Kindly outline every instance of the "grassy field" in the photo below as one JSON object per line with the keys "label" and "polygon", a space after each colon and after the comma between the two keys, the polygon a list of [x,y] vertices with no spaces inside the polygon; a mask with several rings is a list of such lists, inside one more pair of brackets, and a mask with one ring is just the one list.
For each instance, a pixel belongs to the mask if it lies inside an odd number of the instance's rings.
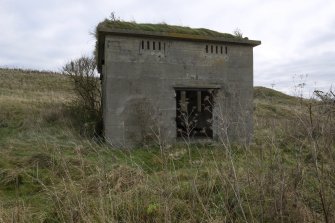
{"label": "grassy field", "polygon": [[335,164],[334,131],[335,127],[333,114],[327,113],[329,106],[314,100],[304,100],[262,87],[255,87],[254,112],[255,135],[253,144],[246,146],[220,144],[181,144],[170,147],[151,146],[130,150],[117,150],[87,136],[90,123],[80,120],[79,112],[71,103],[75,96],[68,78],[58,74],[8,69],[0,69],[0,222],[334,222],[335,194]]}

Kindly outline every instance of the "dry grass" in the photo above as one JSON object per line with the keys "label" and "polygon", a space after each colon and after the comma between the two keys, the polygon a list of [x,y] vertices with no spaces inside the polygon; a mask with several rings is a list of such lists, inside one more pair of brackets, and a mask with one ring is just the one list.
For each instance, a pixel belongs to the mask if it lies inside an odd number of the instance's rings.
{"label": "dry grass", "polygon": [[23,71],[0,70],[0,197],[0,222],[334,222],[335,194],[335,183],[334,121],[323,115],[320,102],[306,101],[301,105],[300,100],[266,89],[256,89],[255,110],[255,143],[249,146],[224,145],[181,144],[169,148],[160,145],[132,150],[115,150],[107,145],[96,142],[81,135],[68,109],[68,103],[73,95],[71,86],[63,76],[37,73],[29,74]]}

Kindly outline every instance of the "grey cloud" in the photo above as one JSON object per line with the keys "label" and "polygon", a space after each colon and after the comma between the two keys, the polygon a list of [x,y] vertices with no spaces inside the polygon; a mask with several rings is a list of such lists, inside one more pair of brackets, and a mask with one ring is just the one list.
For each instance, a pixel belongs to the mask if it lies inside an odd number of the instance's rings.
{"label": "grey cloud", "polygon": [[[299,59],[294,60],[275,63],[271,63],[271,61],[267,61],[271,64],[263,68],[262,65],[258,65],[259,69],[255,71],[255,85],[259,85],[271,87],[274,83],[277,89],[285,92],[291,94],[296,84],[304,82],[306,83],[305,90],[308,96],[316,89],[327,90],[331,87],[335,85],[335,69],[334,65],[335,57],[335,51],[330,51],[311,57],[303,57]],[[301,80],[300,75],[307,75],[307,77],[302,79]]]}
{"label": "grey cloud", "polygon": [[271,87],[272,82],[276,84],[276,88],[289,92],[292,87],[294,74],[309,73],[310,85],[316,82],[321,86],[326,87],[334,82],[335,43],[334,45],[335,35],[335,2],[331,0],[325,0],[322,5],[316,0],[307,0],[302,3],[289,0],[278,1],[252,0],[239,1],[217,0],[187,0],[183,1],[177,0],[163,1],[142,0],[144,1],[132,0],[113,1],[107,0],[57,0],[53,1],[37,0],[2,0],[0,4],[0,24],[1,30],[6,30],[0,36],[0,66],[7,65],[37,69],[46,69],[57,70],[67,61],[85,54],[87,55],[93,52],[95,40],[89,33],[94,31],[96,25],[113,11],[124,20],[135,20],[139,22],[163,22],[194,27],[203,27],[217,30],[223,32],[231,32],[238,26],[248,38],[262,40],[262,45],[255,48],[254,75],[255,79],[254,84]]}
{"label": "grey cloud", "polygon": [[[321,45],[325,45],[329,43],[333,43],[335,46],[335,30],[333,29],[329,29],[331,30],[326,30],[325,33],[320,33],[322,34],[314,33],[316,34],[305,42],[303,43],[304,47],[318,47]],[[333,26],[334,28],[335,26],[335,25]]]}

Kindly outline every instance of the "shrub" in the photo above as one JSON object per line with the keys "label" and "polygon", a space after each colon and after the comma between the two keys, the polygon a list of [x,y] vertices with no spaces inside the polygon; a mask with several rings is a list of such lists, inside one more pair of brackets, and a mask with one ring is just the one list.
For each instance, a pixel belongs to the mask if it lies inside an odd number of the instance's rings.
{"label": "shrub", "polygon": [[85,133],[89,133],[92,131],[95,135],[102,136],[102,120],[101,97],[101,87],[100,80],[97,76],[96,65],[95,59],[91,57],[82,56],[81,58],[73,60],[68,63],[62,68],[63,74],[68,75],[73,82],[74,90],[76,97],[73,103],[75,109],[74,113],[83,128]]}

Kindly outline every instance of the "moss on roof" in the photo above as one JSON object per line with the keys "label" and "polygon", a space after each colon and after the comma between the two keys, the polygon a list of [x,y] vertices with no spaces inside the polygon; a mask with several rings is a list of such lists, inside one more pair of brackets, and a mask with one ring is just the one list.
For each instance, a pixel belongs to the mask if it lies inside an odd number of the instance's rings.
{"label": "moss on roof", "polygon": [[97,30],[98,32],[100,28],[122,29],[126,30],[145,31],[159,32],[170,33],[176,33],[192,35],[207,36],[213,37],[236,38],[240,39],[240,37],[235,36],[231,34],[226,33],[222,33],[215,31],[203,28],[193,28],[182,26],[170,25],[163,23],[155,24],[143,23],[129,22],[116,20],[118,21],[115,21],[106,19],[98,25]]}
{"label": "moss on roof", "polygon": [[260,41],[250,40],[246,37],[242,37],[241,35],[235,35],[227,33],[223,33],[203,28],[192,28],[184,26],[169,25],[164,23],[155,24],[145,23],[128,22],[120,20],[106,19],[97,25],[96,30],[96,46],[94,54],[95,54],[97,60],[98,68],[99,72],[101,72],[101,65],[102,63],[100,59],[103,55],[103,50],[99,51],[100,43],[105,41],[101,39],[103,39],[106,33],[115,31],[118,32],[121,30],[127,33],[127,32],[135,34],[137,32],[143,31],[152,32],[156,33],[143,33],[141,34],[161,35],[167,37],[179,38],[200,39],[204,40],[213,39],[216,41],[225,41],[235,43],[245,44],[253,46],[256,46],[260,44]]}

